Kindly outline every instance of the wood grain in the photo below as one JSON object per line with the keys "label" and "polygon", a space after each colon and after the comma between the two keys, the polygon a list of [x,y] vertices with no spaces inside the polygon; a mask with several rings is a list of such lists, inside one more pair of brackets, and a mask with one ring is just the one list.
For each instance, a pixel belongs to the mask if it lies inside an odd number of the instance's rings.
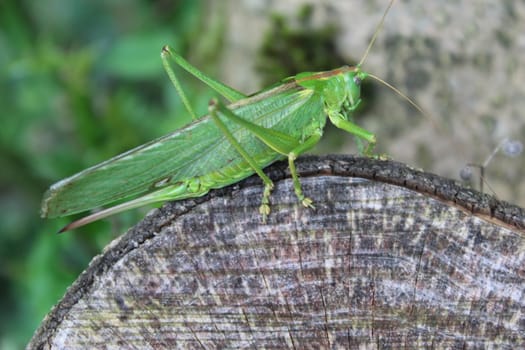
{"label": "wood grain", "polygon": [[262,225],[258,212],[262,188],[258,179],[252,178],[201,198],[166,204],[105,249],[69,289],[63,299],[45,319],[27,349],[63,349],[282,348],[496,348],[519,348],[525,346],[525,215],[522,209],[458,186],[455,182],[411,169],[399,163],[351,157],[305,157],[298,162],[304,192],[314,200],[315,210],[305,209],[297,203],[285,164],[279,163],[265,170],[277,182],[272,197],[272,212],[267,223]]}

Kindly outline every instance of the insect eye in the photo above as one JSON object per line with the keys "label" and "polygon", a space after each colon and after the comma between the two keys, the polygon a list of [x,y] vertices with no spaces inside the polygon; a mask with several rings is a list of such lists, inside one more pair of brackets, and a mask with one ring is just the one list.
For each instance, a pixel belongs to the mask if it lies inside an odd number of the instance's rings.
{"label": "insect eye", "polygon": [[362,79],[357,76],[354,76],[353,80],[356,85],[359,86],[361,85]]}

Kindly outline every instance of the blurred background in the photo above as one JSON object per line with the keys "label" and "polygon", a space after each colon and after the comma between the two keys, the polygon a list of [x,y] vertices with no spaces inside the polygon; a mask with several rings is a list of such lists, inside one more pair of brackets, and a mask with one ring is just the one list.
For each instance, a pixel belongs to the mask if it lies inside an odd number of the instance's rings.
{"label": "blurred background", "polygon": [[[40,322],[94,256],[100,253],[105,245],[141,219],[150,208],[131,211],[60,236],[54,234],[72,218],[47,220],[39,219],[40,199],[52,183],[188,123],[189,117],[164,72],[159,56],[162,45],[169,44],[204,72],[248,94],[297,72],[325,70],[359,62],[389,2],[385,0],[311,1],[233,0],[223,1],[69,0],[26,1],[4,0],[0,2],[0,173],[0,349],[19,349],[25,345]],[[519,148],[525,139],[525,58],[525,3],[508,0],[432,2],[396,1],[363,68],[393,84],[420,104],[432,117],[425,117],[389,89],[375,82],[367,82],[363,92],[364,104],[355,121],[378,135],[378,152],[415,167],[460,180],[459,174],[467,163],[483,164],[495,150],[499,150],[487,165],[484,178],[500,199],[525,206],[524,157]],[[356,145],[347,134],[328,126],[325,137],[314,153],[356,153]],[[203,115],[214,92],[182,73],[183,85],[198,113]],[[467,184],[477,189],[479,177],[475,170]]]}

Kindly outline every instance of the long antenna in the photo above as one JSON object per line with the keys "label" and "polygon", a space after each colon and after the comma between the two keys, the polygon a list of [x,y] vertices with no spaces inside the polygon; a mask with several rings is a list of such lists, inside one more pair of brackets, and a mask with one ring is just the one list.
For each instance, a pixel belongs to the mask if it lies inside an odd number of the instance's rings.
{"label": "long antenna", "polygon": [[[389,88],[406,101],[416,109],[427,119],[431,122],[436,130],[442,131],[439,125],[436,120],[431,114],[424,110],[410,98],[405,94],[395,87],[389,83],[375,75],[367,73],[367,75]],[[365,52],[362,58],[356,66],[358,70],[367,57],[377,37],[379,32],[382,27],[386,17],[393,4],[395,0],[391,0],[382,17]]]}
{"label": "long antenna", "polygon": [[389,83],[375,75],[368,73],[367,74],[368,76],[372,78],[391,89],[393,91],[406,101],[416,109],[426,118],[430,121],[437,130],[441,131],[441,129],[439,125],[436,120],[431,114],[424,110],[410,98],[405,94],[395,87]]}
{"label": "long antenna", "polygon": [[367,57],[371,48],[373,45],[381,28],[382,28],[384,22],[387,14],[392,6],[395,0],[391,0],[388,7],[386,9],[377,27],[369,44],[362,58],[358,64],[357,63],[357,67],[360,67]]}

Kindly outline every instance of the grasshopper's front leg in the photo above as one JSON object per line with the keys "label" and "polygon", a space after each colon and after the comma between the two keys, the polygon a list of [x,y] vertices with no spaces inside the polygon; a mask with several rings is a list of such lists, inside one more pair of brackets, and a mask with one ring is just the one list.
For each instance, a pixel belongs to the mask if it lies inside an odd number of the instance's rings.
{"label": "grasshopper's front leg", "polygon": [[363,151],[364,156],[373,156],[373,150],[376,144],[376,138],[374,134],[349,121],[342,115],[338,112],[333,113],[328,113],[328,116],[332,124],[333,124],[338,128],[346,131],[368,142],[367,146]]}

